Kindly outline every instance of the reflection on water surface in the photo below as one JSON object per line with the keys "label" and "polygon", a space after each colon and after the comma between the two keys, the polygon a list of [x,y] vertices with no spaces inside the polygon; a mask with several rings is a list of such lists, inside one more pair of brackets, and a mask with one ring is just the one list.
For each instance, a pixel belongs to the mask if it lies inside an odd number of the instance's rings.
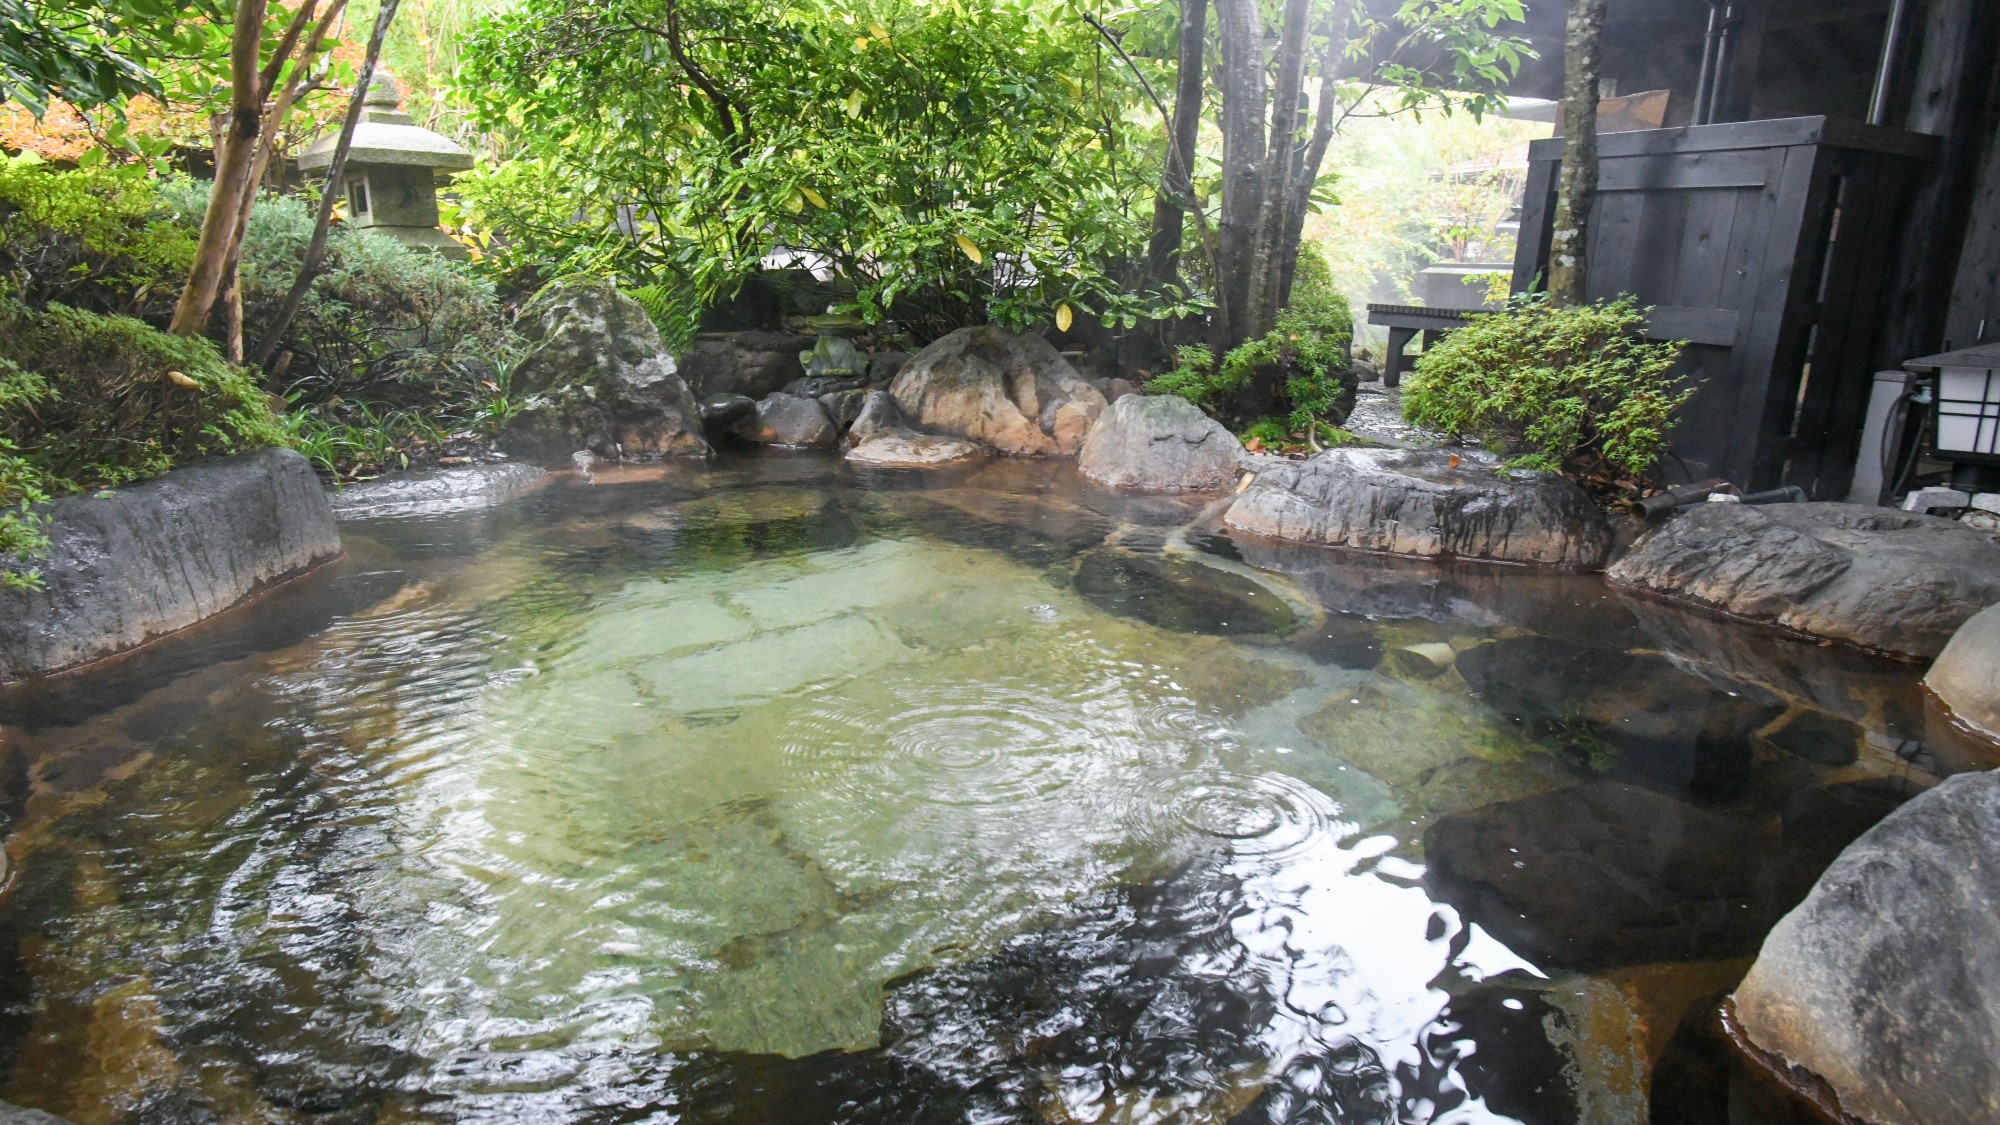
{"label": "reflection on water surface", "polygon": [[0,795],[18,875],[0,906],[0,1096],[78,1121],[524,1121],[1567,1122],[1644,1120],[1681,1017],[1733,981],[1765,932],[1847,840],[1926,780],[1912,729],[1913,671],[1618,598],[1594,579],[1511,569],[1438,567],[1227,540],[1198,501],[1111,496],[1056,465],[1002,464],[953,474],[852,476],[823,460],[766,457],[552,488],[509,509],[347,524],[348,559],[223,621],[89,676],[0,696],[8,743]]}

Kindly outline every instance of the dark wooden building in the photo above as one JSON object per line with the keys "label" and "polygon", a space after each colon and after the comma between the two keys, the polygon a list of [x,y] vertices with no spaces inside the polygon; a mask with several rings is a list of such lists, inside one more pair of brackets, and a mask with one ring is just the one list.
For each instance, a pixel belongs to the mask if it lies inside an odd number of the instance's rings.
{"label": "dark wooden building", "polygon": [[[1599,198],[1589,247],[1593,296],[1630,292],[1657,308],[1655,332],[1692,342],[1685,363],[1703,384],[1676,439],[1676,476],[1723,476],[1751,489],[1796,483],[1818,498],[1844,498],[1855,466],[1872,373],[1912,358],[2000,336],[2000,0],[1609,0],[1604,74],[1612,94],[1666,91],[1665,127],[1602,136]],[[1545,268],[1560,140],[1535,144],[1516,264],[1516,289],[1533,286]],[[1560,96],[1564,3],[1530,0],[1527,29],[1542,55],[1524,69],[1513,92],[1528,96]]]}

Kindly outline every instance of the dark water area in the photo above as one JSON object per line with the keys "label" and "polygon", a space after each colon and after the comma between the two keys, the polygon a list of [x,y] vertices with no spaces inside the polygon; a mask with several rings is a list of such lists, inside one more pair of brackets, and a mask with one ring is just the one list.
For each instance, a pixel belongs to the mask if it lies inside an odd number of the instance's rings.
{"label": "dark water area", "polygon": [[507,507],[343,524],[346,557],[198,629],[77,675],[0,691],[0,820],[13,873],[0,899],[0,1098],[92,1125],[134,1122],[884,1122],[1517,1123],[1782,1121],[1783,1110],[1718,1050],[1704,1017],[1841,847],[1933,778],[1914,668],[1616,594],[1596,577],[1507,567],[1427,564],[1230,537],[1210,500],[1119,495],[1085,485],[1064,464],[1000,463],[938,473],[855,472],[824,458],[769,455],[569,479]]}

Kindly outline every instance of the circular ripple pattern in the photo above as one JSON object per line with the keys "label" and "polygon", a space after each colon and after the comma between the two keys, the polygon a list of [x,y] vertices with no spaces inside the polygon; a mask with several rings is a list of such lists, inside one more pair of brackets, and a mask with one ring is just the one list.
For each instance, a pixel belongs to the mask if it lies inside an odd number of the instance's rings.
{"label": "circular ripple pattern", "polygon": [[1296,778],[1274,773],[1251,775],[1205,771],[1187,784],[1161,796],[1148,813],[1149,830],[1163,837],[1215,841],[1236,855],[1279,860],[1292,857],[1320,841],[1340,838],[1350,827],[1340,820],[1338,804],[1319,790]]}
{"label": "circular ripple pattern", "polygon": [[858,701],[817,709],[792,724],[785,741],[785,754],[828,793],[869,800],[918,798],[930,803],[966,807],[1003,807],[1023,803],[1066,785],[1073,778],[1064,761],[1086,754],[1098,734],[1082,709],[1057,698],[1028,691],[990,687],[896,691],[881,712]]}

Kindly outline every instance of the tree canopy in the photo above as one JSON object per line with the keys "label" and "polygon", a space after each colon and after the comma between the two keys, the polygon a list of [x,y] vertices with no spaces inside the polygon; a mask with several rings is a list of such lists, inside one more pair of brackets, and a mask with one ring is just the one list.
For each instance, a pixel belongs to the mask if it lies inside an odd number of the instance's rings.
{"label": "tree canopy", "polygon": [[890,315],[920,328],[943,329],[974,318],[1016,323],[1068,314],[1131,317],[1152,307],[1110,275],[1141,252],[1157,158],[1132,114],[1138,95],[1089,26],[1038,0],[929,4],[828,0],[774,5],[736,0],[532,0],[487,28],[470,77],[472,93],[489,127],[514,129],[531,162],[467,184],[467,200],[501,234],[563,243],[571,264],[608,259],[699,300],[712,298],[772,253],[831,268],[855,285],[854,306],[871,320]]}

